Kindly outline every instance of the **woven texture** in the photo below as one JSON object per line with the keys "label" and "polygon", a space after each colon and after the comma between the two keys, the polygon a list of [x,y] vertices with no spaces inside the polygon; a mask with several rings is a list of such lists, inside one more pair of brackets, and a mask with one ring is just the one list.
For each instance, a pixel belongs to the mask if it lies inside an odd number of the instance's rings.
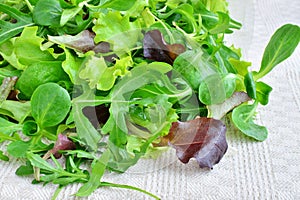
{"label": "woven texture", "polygon": [[[103,180],[123,184],[127,184],[139,187],[158,195],[163,199],[181,200],[186,199],[237,199],[300,199],[300,136],[299,131],[300,123],[300,49],[299,47],[291,58],[277,67],[263,80],[273,87],[269,105],[259,108],[260,113],[257,119],[258,123],[265,125],[269,131],[269,138],[263,142],[256,142],[247,138],[233,128],[229,128],[227,135],[229,146],[228,151],[219,164],[211,171],[199,169],[195,160],[186,165],[178,162],[172,150],[157,160],[143,160],[124,174],[106,174]],[[261,1],[255,0],[253,4],[253,13],[248,12],[244,15],[245,27],[239,38],[246,38],[239,43],[245,50],[245,57],[252,62],[254,69],[259,66],[264,48],[275,30],[285,23],[294,23],[300,25],[300,0],[265,0]],[[50,184],[45,186],[31,184],[32,177],[19,178],[14,174],[21,161],[13,160],[9,163],[0,162],[0,200],[49,200],[56,189],[55,185]],[[111,188],[105,188],[99,189],[88,198],[80,198],[72,196],[80,186],[76,184],[65,188],[59,195],[58,199],[63,200],[88,199],[92,200],[113,199],[152,199],[140,193],[130,190]],[[240,1],[232,0],[232,12],[237,11],[238,7]]]}

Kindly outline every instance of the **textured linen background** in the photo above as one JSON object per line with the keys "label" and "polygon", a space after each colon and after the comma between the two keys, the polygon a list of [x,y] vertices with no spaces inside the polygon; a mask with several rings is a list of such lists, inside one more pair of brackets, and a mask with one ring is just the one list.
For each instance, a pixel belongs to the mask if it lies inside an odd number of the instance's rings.
{"label": "textured linen background", "polygon": [[[192,161],[186,166],[177,160],[172,151],[155,161],[151,160],[143,161],[124,174],[106,174],[103,180],[124,184],[130,184],[147,190],[159,196],[163,199],[237,199],[300,199],[300,87],[300,49],[299,47],[290,59],[279,66],[263,79],[267,83],[273,87],[269,105],[260,108],[260,114],[257,121],[267,127],[269,131],[269,138],[263,142],[256,142],[248,139],[232,128],[227,133],[229,148],[227,153],[220,162],[212,171],[208,171],[199,169],[196,162]],[[264,48],[273,32],[284,23],[295,23],[300,25],[300,0],[269,0],[253,1],[254,8],[247,8],[246,12],[239,13],[238,11],[248,5],[250,1],[231,0],[232,4],[232,13],[243,17],[244,27],[238,35],[240,39],[236,43],[244,49],[246,59],[252,61],[255,70],[259,64]],[[32,177],[24,178],[17,177],[14,173],[20,162],[13,159],[10,163],[0,162],[0,200],[49,200],[57,187],[51,184],[44,186],[31,184]],[[72,196],[80,186],[78,184],[64,188],[57,199],[64,200],[75,200],[88,199],[93,200],[112,199],[152,199],[140,193],[130,190],[111,188],[98,189],[92,196],[85,198],[80,198]]]}

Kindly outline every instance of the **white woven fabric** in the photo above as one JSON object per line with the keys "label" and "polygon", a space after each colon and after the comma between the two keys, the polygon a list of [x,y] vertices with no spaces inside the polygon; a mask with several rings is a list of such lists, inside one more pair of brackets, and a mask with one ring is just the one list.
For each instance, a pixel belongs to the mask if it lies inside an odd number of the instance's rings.
{"label": "white woven fabric", "polygon": [[[258,122],[266,126],[270,132],[267,140],[263,142],[256,142],[247,138],[236,131],[232,130],[227,133],[228,141],[230,148],[219,164],[211,171],[202,170],[198,168],[197,163],[193,161],[185,165],[176,160],[172,151],[155,161],[151,160],[144,161],[123,174],[106,174],[103,180],[117,183],[133,185],[154,193],[164,199],[180,200],[185,199],[234,199],[238,200],[249,199],[300,199],[300,86],[300,48],[298,48],[291,58],[277,67],[263,80],[273,87],[269,105],[260,108]],[[295,23],[300,25],[300,0],[255,0],[254,5],[255,11],[253,15],[245,14],[245,23],[253,23],[254,27],[250,24],[244,24],[248,31],[253,30],[253,36],[241,43],[241,46],[246,45],[247,49],[245,56],[253,62],[254,68],[259,66],[263,51],[270,37],[277,28],[286,23]],[[15,175],[15,171],[21,161],[14,160],[8,163],[0,162],[0,200],[49,200],[56,189],[55,185],[50,184],[45,186],[31,184],[32,177],[20,178]],[[78,189],[80,185],[72,185],[64,189],[57,198],[61,200],[87,199],[94,200],[110,199],[152,199],[141,193],[129,190],[112,188],[105,188],[99,189],[88,198],[80,198],[72,196]],[[238,2],[243,3],[237,0],[232,0],[234,7],[231,9],[239,9]]]}

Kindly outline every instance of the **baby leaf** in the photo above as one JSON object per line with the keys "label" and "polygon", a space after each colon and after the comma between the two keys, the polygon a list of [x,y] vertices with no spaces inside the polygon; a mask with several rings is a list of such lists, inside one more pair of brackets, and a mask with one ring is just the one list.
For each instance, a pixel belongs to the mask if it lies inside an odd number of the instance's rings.
{"label": "baby leaf", "polygon": [[38,27],[36,26],[32,26],[34,27],[25,27],[21,35],[21,36],[16,38],[13,46],[15,55],[19,62],[23,65],[30,65],[36,62],[49,61],[53,61],[54,59],[53,53],[53,49],[43,49],[43,45],[44,39],[38,36],[37,35]]}
{"label": "baby leaf", "polygon": [[252,99],[256,99],[256,84],[254,79],[253,78],[252,72],[248,72],[250,73],[247,73],[244,79],[244,85],[245,83],[247,93]]}
{"label": "baby leaf", "polygon": [[180,161],[184,163],[188,163],[191,157],[195,157],[200,167],[203,168],[207,167],[212,169],[214,164],[218,163],[226,152],[228,147],[226,140],[226,126],[219,120],[214,119],[210,118],[201,117],[196,119],[185,122],[173,122],[168,136],[169,140],[169,145],[175,149],[176,149],[176,153]]}
{"label": "baby leaf", "polygon": [[[7,135],[8,136],[13,133],[17,131],[22,130],[22,125],[20,124],[16,124],[5,119],[1,117],[0,118],[0,141],[4,139],[7,139],[5,138],[1,138],[3,137]],[[3,133],[3,136],[2,135]]]}
{"label": "baby leaf", "polygon": [[25,119],[30,113],[31,112],[30,103],[29,101],[24,102],[11,100],[5,100],[0,107],[0,114],[6,115],[7,116],[21,123],[25,120]]}
{"label": "baby leaf", "polygon": [[144,57],[146,58],[161,62],[165,62],[171,64],[173,64],[173,62],[179,54],[183,53],[185,51],[185,47],[181,44],[174,44],[170,45],[165,42],[162,33],[158,30],[151,30],[153,31],[149,31],[145,34],[143,42],[143,46],[144,50],[143,49]]}
{"label": "baby leaf", "polygon": [[13,23],[2,20],[0,20],[0,44],[16,35],[20,33],[24,28],[25,27],[33,25],[31,16],[23,13],[16,9],[10,6],[0,3],[0,12],[6,13],[7,14],[17,21],[16,23]]}
{"label": "baby leaf", "polygon": [[296,25],[288,24],[286,24],[279,28],[274,34],[271,38],[266,48],[265,49],[261,64],[261,67],[258,73],[254,76],[255,80],[256,80],[264,76],[268,73],[277,65],[289,57],[294,51],[298,45],[300,40],[300,27]]}
{"label": "baby leaf", "polygon": [[268,133],[266,127],[258,125],[254,123],[253,118],[254,117],[257,105],[257,102],[251,105],[241,105],[233,110],[232,115],[232,120],[236,127],[241,130],[244,134],[255,139],[259,141],[264,141],[267,137]]}
{"label": "baby leaf", "polygon": [[222,75],[218,74],[214,74],[210,76],[209,76],[203,80],[199,87],[199,98],[201,102],[207,105],[216,104],[222,103],[223,102],[232,95],[236,88],[236,76],[233,74],[228,74]]}
{"label": "baby leaf", "polygon": [[9,154],[17,158],[25,158],[27,150],[28,150],[30,146],[30,142],[20,141],[13,141],[15,142],[11,142],[7,147],[7,150]]}
{"label": "baby leaf", "polygon": [[138,20],[131,22],[128,16],[123,16],[118,12],[109,12],[106,14],[101,13],[98,18],[94,27],[93,26],[93,31],[96,33],[95,40],[96,43],[103,41],[109,42],[113,47],[113,51],[126,51],[135,46],[138,40],[141,36],[140,25]]}
{"label": "baby leaf", "polygon": [[17,174],[15,175],[21,176],[30,175],[34,173],[33,167],[32,166],[29,161],[26,161],[26,165],[22,165],[17,169],[15,173]]}
{"label": "baby leaf", "polygon": [[68,76],[64,71],[62,68],[62,62],[58,61],[49,61],[47,62],[35,62],[26,68],[18,80],[16,86],[16,88],[20,90],[20,91],[24,97],[29,99],[37,87],[45,83],[52,82],[57,82],[65,80],[69,80]]}
{"label": "baby leaf", "polygon": [[106,167],[110,157],[111,157],[111,152],[108,150],[106,150],[96,162],[92,169],[92,171],[90,175],[90,177],[87,183],[86,183],[80,188],[76,194],[76,196],[87,196],[89,195],[100,186],[101,183],[100,180],[102,177],[106,169]]}
{"label": "baby leaf", "polygon": [[23,125],[23,127],[22,132],[25,134],[23,135],[32,136],[36,134],[37,134],[38,128],[36,122],[32,120],[30,120],[26,121]]}
{"label": "baby leaf", "polygon": [[36,23],[40,25],[47,26],[59,26],[60,24],[61,17],[62,13],[62,9],[60,5],[59,1],[55,0],[45,0],[41,1],[42,0],[38,1],[33,11],[33,18]]}
{"label": "baby leaf", "polygon": [[67,91],[56,83],[47,83],[42,85],[41,85],[36,89],[31,98],[31,105],[32,115],[38,124],[40,128],[43,128],[58,125],[67,115],[69,111],[71,106],[71,102],[70,97]]}
{"label": "baby leaf", "polygon": [[270,92],[272,91],[272,87],[263,82],[256,82],[256,91],[257,99],[262,105],[266,105],[268,104]]}
{"label": "baby leaf", "polygon": [[208,76],[216,73],[217,72],[216,68],[213,64],[208,57],[208,55],[200,49],[195,49],[197,50],[189,50],[179,55],[175,60],[173,66],[176,71],[183,77],[184,77],[194,90],[196,90],[199,88],[200,82]]}
{"label": "baby leaf", "polygon": [[115,10],[124,11],[125,11],[129,9],[134,5],[136,1],[134,0],[126,0],[128,1],[120,0],[107,0],[99,7],[104,8],[110,8]]}

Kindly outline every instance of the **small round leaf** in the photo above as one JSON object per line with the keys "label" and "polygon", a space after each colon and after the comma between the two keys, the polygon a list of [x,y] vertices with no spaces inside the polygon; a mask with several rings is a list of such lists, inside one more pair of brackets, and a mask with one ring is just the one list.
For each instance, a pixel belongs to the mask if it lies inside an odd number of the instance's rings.
{"label": "small round leaf", "polygon": [[70,97],[67,91],[56,83],[45,83],[47,84],[40,85],[34,92],[31,98],[31,102],[32,116],[36,121],[40,128],[50,127],[57,125],[64,120],[67,115],[69,111],[71,106],[71,102]]}

